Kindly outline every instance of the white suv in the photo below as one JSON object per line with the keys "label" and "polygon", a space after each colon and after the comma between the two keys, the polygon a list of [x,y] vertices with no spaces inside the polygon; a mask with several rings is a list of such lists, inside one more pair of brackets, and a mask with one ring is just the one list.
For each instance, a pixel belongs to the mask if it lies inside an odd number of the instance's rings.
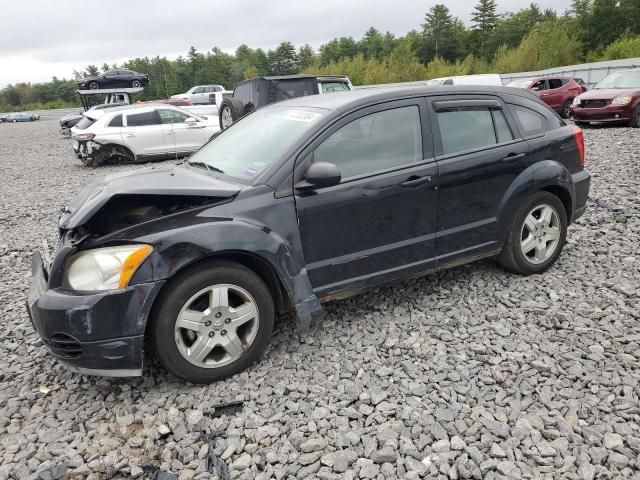
{"label": "white suv", "polygon": [[221,85],[203,85],[199,86],[195,86],[190,89],[184,93],[171,96],[171,98],[176,99],[190,100],[194,104],[206,104],[210,103],[210,94],[212,93],[225,91],[225,88]]}
{"label": "white suv", "polygon": [[141,162],[186,156],[198,149],[220,130],[217,118],[192,114],[174,106],[163,104],[145,104],[121,106],[86,112],[76,126],[71,129],[74,150],[79,158],[88,166],[96,166],[113,157],[121,157],[134,162]]}

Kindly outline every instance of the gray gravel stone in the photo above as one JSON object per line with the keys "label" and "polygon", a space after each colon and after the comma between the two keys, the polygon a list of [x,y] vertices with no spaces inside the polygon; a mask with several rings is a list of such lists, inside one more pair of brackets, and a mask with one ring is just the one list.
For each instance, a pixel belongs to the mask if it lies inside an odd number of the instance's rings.
{"label": "gray gravel stone", "polygon": [[[0,316],[4,326],[0,340],[0,480],[37,480],[39,472],[66,465],[68,479],[144,478],[141,465],[155,465],[188,479],[210,478],[205,466],[210,453],[230,468],[234,479],[303,478],[341,479],[372,478],[552,478],[583,479],[632,477],[640,468],[639,386],[640,382],[640,198],[640,135],[627,128],[586,128],[587,169],[594,175],[586,214],[569,228],[565,249],[557,263],[543,274],[529,277],[512,276],[488,260],[400,283],[326,305],[326,316],[318,328],[301,336],[287,317],[278,318],[270,346],[260,361],[243,373],[210,386],[189,385],[169,376],[152,361],[145,362],[144,378],[118,380],[72,374],[48,354],[30,323],[23,304],[29,289],[31,253],[45,238],[52,249],[56,247],[58,209],[68,203],[86,184],[105,175],[133,169],[172,167],[174,161],[148,165],[109,165],[96,169],[85,168],[72,156],[69,140],[57,133],[57,117],[45,114],[39,123],[0,124],[0,228]],[[241,408],[235,413],[216,406],[240,401]]]}

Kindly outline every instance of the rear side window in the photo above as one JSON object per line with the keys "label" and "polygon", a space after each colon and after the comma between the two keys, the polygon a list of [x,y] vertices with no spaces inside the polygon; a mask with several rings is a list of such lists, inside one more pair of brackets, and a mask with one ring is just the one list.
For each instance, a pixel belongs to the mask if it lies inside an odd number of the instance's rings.
{"label": "rear side window", "polygon": [[145,126],[159,124],[158,119],[155,111],[147,112],[127,115],[127,126]]}
{"label": "rear side window", "polygon": [[314,162],[329,162],[338,166],[344,179],[411,164],[423,160],[422,137],[419,111],[417,106],[409,106],[382,111],[367,115],[357,119],[339,129],[314,150]]}
{"label": "rear side window", "polygon": [[441,135],[443,154],[447,155],[490,146],[509,141],[514,138],[502,111],[484,108],[460,108],[456,109],[436,112]]}
{"label": "rear side window", "polygon": [[541,114],[523,106],[510,104],[510,107],[518,122],[523,135],[526,136],[543,133],[545,129],[546,118]]}
{"label": "rear side window", "polygon": [[549,79],[549,87],[550,89],[554,89],[559,88],[563,86],[563,81],[560,79]]}
{"label": "rear side window", "polygon": [[84,117],[76,124],[76,128],[82,130],[83,130],[89,127],[97,121],[86,116],[82,116]]}
{"label": "rear side window", "polygon": [[109,122],[108,127],[122,127],[123,125],[122,114],[118,114],[120,115],[117,115]]}

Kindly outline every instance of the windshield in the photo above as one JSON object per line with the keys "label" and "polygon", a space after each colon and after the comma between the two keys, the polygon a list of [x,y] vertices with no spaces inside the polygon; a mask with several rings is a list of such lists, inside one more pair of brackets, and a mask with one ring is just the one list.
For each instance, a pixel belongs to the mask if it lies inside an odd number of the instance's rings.
{"label": "windshield", "polygon": [[634,71],[627,71],[612,73],[599,82],[593,89],[619,89],[640,88],[640,70],[636,70]]}
{"label": "windshield", "polygon": [[256,111],[221,133],[189,158],[190,165],[199,167],[203,164],[211,170],[215,170],[230,176],[250,181],[275,162],[281,159],[285,152],[307,132],[312,129],[328,111],[320,109],[296,107],[269,106]]}
{"label": "windshield", "polygon": [[528,88],[533,81],[533,79],[529,78],[527,79],[519,79],[513,80],[505,85],[505,86],[509,87],[520,88]]}
{"label": "windshield", "polygon": [[348,91],[349,87],[346,82],[336,81],[330,82],[321,82],[322,93],[329,93],[343,91]]}

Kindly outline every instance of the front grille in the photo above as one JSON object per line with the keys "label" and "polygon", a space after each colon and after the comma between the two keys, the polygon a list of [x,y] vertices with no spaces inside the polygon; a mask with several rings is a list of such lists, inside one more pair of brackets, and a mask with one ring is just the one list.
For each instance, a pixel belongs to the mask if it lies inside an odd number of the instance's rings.
{"label": "front grille", "polygon": [[575,119],[580,120],[594,120],[592,121],[609,119],[612,117],[608,114],[589,114],[587,115],[575,115]]}
{"label": "front grille", "polygon": [[581,107],[584,108],[603,108],[609,105],[611,101],[609,100],[582,100],[581,103]]}
{"label": "front grille", "polygon": [[44,340],[44,342],[54,356],[61,358],[76,358],[82,354],[82,348],[80,343],[73,337],[67,334],[61,333],[55,333],[48,339]]}

